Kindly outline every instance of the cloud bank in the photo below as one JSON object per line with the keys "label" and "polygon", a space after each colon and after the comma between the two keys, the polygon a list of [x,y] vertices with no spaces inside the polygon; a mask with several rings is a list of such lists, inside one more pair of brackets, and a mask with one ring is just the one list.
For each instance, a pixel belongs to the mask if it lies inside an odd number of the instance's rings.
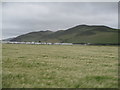
{"label": "cloud bank", "polygon": [[35,2],[17,2],[19,3],[11,2],[3,2],[2,7],[2,24],[3,38],[7,38],[17,36],[26,33],[36,31],[40,31],[49,30],[53,31],[62,30],[81,24],[94,25],[104,25],[109,26],[115,28],[117,28],[118,24],[118,3],[116,2],[75,2],[37,2],[39,3]]}

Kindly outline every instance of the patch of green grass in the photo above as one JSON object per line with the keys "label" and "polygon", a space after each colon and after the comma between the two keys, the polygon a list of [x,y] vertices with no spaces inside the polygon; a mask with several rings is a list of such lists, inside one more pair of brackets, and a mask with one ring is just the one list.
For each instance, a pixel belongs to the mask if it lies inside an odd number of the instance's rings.
{"label": "patch of green grass", "polygon": [[3,71],[2,84],[3,82],[3,88],[117,88],[118,80],[117,82],[118,76],[118,69],[118,47],[116,46],[80,46],[75,45],[71,46],[53,45],[34,45],[14,44],[3,44],[3,58],[2,63],[3,63],[2,67]]}

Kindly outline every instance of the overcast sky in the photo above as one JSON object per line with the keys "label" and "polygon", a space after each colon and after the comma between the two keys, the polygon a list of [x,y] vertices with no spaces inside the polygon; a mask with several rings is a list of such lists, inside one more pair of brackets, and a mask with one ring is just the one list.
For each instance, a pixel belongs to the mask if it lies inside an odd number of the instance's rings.
{"label": "overcast sky", "polygon": [[40,31],[51,30],[51,31],[64,30],[71,27],[82,24],[93,25],[104,25],[115,28],[118,28],[118,3],[116,2],[96,2],[98,3],[92,2],[57,2],[59,3],[51,2],[34,2],[36,3],[30,2],[32,3],[28,2],[24,3],[20,2],[14,3],[16,2],[3,2],[2,5],[2,23],[3,27],[2,28],[3,34],[3,38],[9,38],[13,37],[30,32],[36,31]]}

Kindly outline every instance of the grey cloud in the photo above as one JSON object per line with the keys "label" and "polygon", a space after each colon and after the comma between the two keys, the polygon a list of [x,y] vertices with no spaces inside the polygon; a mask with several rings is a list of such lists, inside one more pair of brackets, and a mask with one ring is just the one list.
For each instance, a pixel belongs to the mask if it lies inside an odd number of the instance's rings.
{"label": "grey cloud", "polygon": [[66,29],[73,26],[80,24],[85,24],[96,25],[94,24],[101,25],[106,25],[112,27],[117,28],[117,23],[118,17],[117,19],[118,11],[118,7],[117,2],[106,2],[108,3],[102,2],[97,2],[99,3],[91,2],[81,2],[77,3],[73,2],[56,3],[52,2],[42,3],[44,2],[36,3],[14,3],[10,2],[12,3],[3,3],[2,7],[3,13],[3,36],[4,38],[9,37],[16,36],[25,33],[33,31],[48,30],[48,29],[51,30],[55,31],[61,29]]}

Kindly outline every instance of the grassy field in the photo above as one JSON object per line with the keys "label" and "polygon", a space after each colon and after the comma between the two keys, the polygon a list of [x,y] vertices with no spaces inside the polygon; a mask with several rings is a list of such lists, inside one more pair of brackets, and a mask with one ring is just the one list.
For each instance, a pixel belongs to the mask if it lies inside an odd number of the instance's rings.
{"label": "grassy field", "polygon": [[3,76],[2,78],[3,88],[117,88],[118,81],[118,65],[118,47],[116,46],[83,46],[77,45],[70,46],[54,45],[33,45],[7,44],[3,44],[3,58],[2,62]]}

